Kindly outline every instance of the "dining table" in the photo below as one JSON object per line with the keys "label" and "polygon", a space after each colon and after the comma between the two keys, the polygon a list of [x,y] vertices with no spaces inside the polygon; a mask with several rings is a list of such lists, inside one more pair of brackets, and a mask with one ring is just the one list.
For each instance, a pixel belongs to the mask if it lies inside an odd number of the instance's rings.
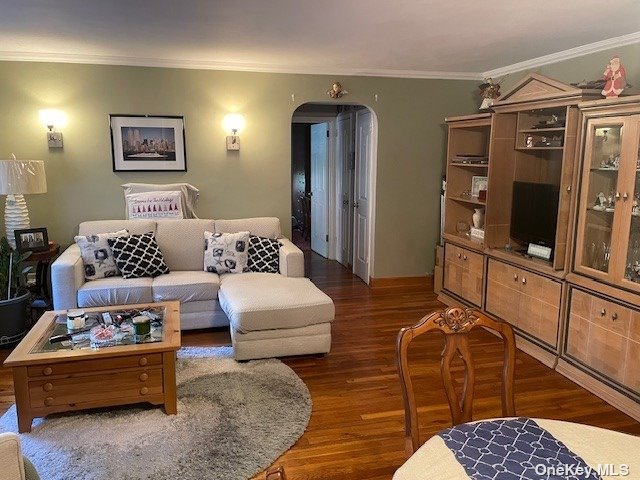
{"label": "dining table", "polygon": [[492,419],[458,425],[440,432],[429,439],[396,471],[392,480],[553,480],[640,479],[640,437],[592,426],[556,420],[522,417]]}

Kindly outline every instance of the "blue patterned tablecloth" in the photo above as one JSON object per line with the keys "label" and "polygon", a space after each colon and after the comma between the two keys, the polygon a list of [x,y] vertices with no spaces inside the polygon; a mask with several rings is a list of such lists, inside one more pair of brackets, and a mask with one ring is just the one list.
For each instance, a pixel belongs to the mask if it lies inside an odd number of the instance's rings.
{"label": "blue patterned tablecloth", "polygon": [[584,460],[570,450],[560,441],[530,418],[513,418],[462,424],[440,432],[440,436],[471,479],[478,480],[600,480],[601,478]]}

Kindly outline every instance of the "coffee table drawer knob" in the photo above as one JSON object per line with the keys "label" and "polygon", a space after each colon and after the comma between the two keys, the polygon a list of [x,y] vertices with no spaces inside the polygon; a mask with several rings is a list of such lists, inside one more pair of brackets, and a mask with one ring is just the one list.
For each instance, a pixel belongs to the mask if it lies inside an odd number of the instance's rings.
{"label": "coffee table drawer knob", "polygon": [[147,365],[148,361],[146,357],[142,357],[141,359],[140,357],[139,364],[140,366],[144,366]]}
{"label": "coffee table drawer knob", "polygon": [[50,375],[54,372],[53,371],[51,367],[45,367],[43,370],[43,374],[46,375]]}
{"label": "coffee table drawer knob", "polygon": [[52,390],[53,389],[53,385],[50,383],[45,383],[43,386],[43,390],[46,392],[48,392]]}
{"label": "coffee table drawer knob", "polygon": [[142,395],[146,395],[148,392],[148,388],[146,387],[144,387],[140,389],[140,394]]}
{"label": "coffee table drawer knob", "polygon": [[54,400],[53,397],[46,397],[44,401],[45,405],[48,406],[52,405]]}
{"label": "coffee table drawer knob", "polygon": [[148,374],[146,373],[142,373],[139,377],[140,381],[144,382],[145,381],[148,379]]}

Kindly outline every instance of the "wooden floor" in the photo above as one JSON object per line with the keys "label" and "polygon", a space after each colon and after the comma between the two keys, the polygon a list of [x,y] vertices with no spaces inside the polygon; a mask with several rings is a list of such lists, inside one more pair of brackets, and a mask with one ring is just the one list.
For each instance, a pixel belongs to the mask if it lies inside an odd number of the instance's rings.
{"label": "wooden floor", "polygon": [[[303,379],[310,390],[313,402],[313,412],[307,431],[291,450],[284,454],[276,463],[284,465],[290,480],[388,480],[403,461],[403,413],[394,355],[395,339],[400,328],[414,323],[427,313],[442,306],[427,288],[389,288],[373,291],[335,262],[327,261],[314,254],[308,254],[306,274],[335,301],[336,307],[332,352],[324,358],[304,357],[283,360]],[[516,373],[516,410],[518,415],[566,420],[640,434],[640,424],[524,353],[518,351]],[[449,412],[439,375],[438,361],[443,339],[437,334],[430,338],[419,338],[412,349],[413,373],[417,393],[423,440],[450,424]],[[478,332],[473,339],[472,346],[477,365],[475,419],[500,416],[499,387],[502,347],[497,338],[485,332]],[[229,343],[228,332],[218,331],[183,332],[183,345],[209,345]],[[0,411],[4,412],[13,402],[13,387],[9,369],[0,367]]]}

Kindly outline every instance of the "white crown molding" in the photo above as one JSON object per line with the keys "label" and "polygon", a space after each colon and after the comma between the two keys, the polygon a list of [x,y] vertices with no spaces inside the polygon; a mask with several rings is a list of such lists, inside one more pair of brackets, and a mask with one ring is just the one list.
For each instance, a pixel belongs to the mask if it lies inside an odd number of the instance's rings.
{"label": "white crown molding", "polygon": [[547,55],[535,58],[487,71],[483,73],[483,78],[495,77],[499,77],[520,71],[533,69],[542,66],[555,63],[566,60],[605,50],[615,48],[640,42],[640,32],[633,32],[633,33],[611,38]]}
{"label": "white crown molding", "polygon": [[267,64],[165,59],[100,55],[48,53],[44,52],[22,52],[0,51],[0,61],[46,62],[59,63],[90,64],[189,69],[237,71],[272,73],[354,76],[411,78],[422,79],[478,80],[483,78],[481,72],[458,72],[407,70],[340,68],[330,68],[315,66],[308,67],[302,66],[273,65]]}
{"label": "white crown molding", "polygon": [[499,77],[520,71],[534,69],[538,67],[605,50],[631,44],[640,43],[640,31],[624,35],[516,63],[484,72],[459,72],[381,69],[333,68],[317,66],[304,67],[300,66],[250,63],[205,61],[100,55],[35,52],[0,51],[0,61],[44,62],[148,67],[235,71],[270,73],[381,77],[425,79],[466,80],[479,80],[490,77]]}

